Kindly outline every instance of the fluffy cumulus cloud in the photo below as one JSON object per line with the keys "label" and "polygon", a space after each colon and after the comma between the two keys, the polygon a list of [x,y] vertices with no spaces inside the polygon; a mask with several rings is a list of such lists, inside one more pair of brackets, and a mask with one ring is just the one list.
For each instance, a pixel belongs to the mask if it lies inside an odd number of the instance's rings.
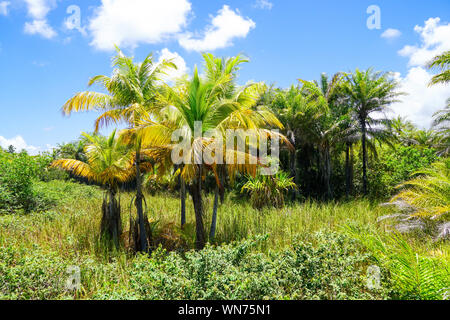
{"label": "fluffy cumulus cloud", "polygon": [[416,26],[414,30],[421,36],[421,44],[412,46],[406,46],[398,52],[400,55],[408,58],[409,69],[407,73],[403,78],[399,73],[396,76],[401,86],[400,91],[406,93],[406,96],[401,97],[401,102],[393,105],[392,108],[395,114],[404,116],[421,126],[425,128],[429,127],[432,121],[432,116],[436,111],[445,107],[446,101],[450,96],[450,87],[442,85],[429,87],[428,85],[433,75],[431,71],[426,68],[426,64],[435,56],[447,50],[450,50],[450,23],[440,23],[440,18],[431,18],[426,21],[424,26]]}
{"label": "fluffy cumulus cloud", "polygon": [[30,22],[26,22],[24,28],[24,32],[28,34],[38,34],[47,39],[52,38],[57,35],[56,31],[50,26],[47,20],[47,15],[50,11],[56,7],[56,0],[25,0],[27,6],[28,16],[34,19]]}
{"label": "fluffy cumulus cloud", "polygon": [[171,69],[167,71],[167,75],[164,80],[173,81],[183,76],[189,72],[189,70],[187,66],[185,61],[178,53],[169,51],[167,48],[163,48],[165,49],[161,50],[158,63],[160,63],[164,60],[169,60],[177,66],[177,69]]}
{"label": "fluffy cumulus cloud", "polygon": [[388,39],[394,39],[400,37],[402,33],[399,30],[390,28],[386,30],[381,34],[382,39],[383,38]]}
{"label": "fluffy cumulus cloud", "polygon": [[445,106],[446,99],[450,97],[450,91],[448,87],[443,85],[428,87],[428,85],[433,75],[429,71],[422,67],[413,67],[408,72],[406,76],[402,77],[397,73],[397,78],[400,83],[400,91],[408,94],[400,98],[401,102],[392,106],[392,110],[398,115],[404,116],[418,125],[424,128],[428,128],[432,122],[432,115],[437,111],[444,108]]}
{"label": "fluffy cumulus cloud", "polygon": [[115,45],[133,48],[142,43],[154,44],[163,41],[168,37],[180,32],[187,22],[188,15],[191,11],[191,3],[186,0],[102,0],[101,6],[97,8],[93,18],[89,22],[89,29],[93,38],[91,45],[100,50],[109,50],[113,49]]}
{"label": "fluffy cumulus cloud", "polygon": [[7,149],[8,147],[12,145],[17,150],[15,151],[20,151],[25,150],[30,154],[34,155],[40,152],[40,148],[30,145],[27,144],[23,138],[20,135],[10,139],[5,138],[2,136],[0,136],[0,145],[3,149]]}
{"label": "fluffy cumulus cloud", "polygon": [[232,45],[233,38],[245,38],[250,31],[255,28],[255,24],[251,19],[242,17],[238,11],[231,10],[229,6],[225,5],[220,9],[215,17],[212,17],[211,25],[207,27],[202,38],[196,38],[190,33],[182,35],[179,40],[179,44],[184,48],[188,50],[201,51],[216,50],[214,49],[224,48]]}
{"label": "fluffy cumulus cloud", "polygon": [[8,1],[0,1],[0,15],[4,15],[4,16],[8,15],[8,7],[10,4],[10,2]]}
{"label": "fluffy cumulus cloud", "polygon": [[264,10],[271,10],[274,4],[267,0],[258,0],[252,5],[256,8]]}
{"label": "fluffy cumulus cloud", "polygon": [[450,49],[450,23],[441,23],[439,18],[431,18],[426,21],[424,26],[417,26],[413,29],[421,36],[421,44],[412,46],[408,45],[398,52],[401,56],[408,57],[410,66],[422,66],[429,62],[432,58],[441,53]]}

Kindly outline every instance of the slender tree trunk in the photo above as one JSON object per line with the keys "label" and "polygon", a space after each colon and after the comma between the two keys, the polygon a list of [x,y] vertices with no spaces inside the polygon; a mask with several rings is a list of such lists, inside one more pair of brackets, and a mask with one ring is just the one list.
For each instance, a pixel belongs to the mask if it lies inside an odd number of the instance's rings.
{"label": "slender tree trunk", "polygon": [[304,146],[302,150],[303,152],[303,160],[302,158],[303,164],[303,172],[305,189],[304,192],[307,197],[310,197],[311,195],[311,161],[309,149],[309,146],[305,145]]}
{"label": "slender tree trunk", "polygon": [[366,140],[366,125],[365,121],[361,121],[362,133],[362,150],[363,156],[362,154],[363,162],[363,194],[366,195],[367,195],[367,159]]}
{"label": "slender tree trunk", "polygon": [[213,209],[210,232],[209,239],[211,242],[214,241],[216,231],[217,219],[217,215],[219,200],[219,188],[220,187],[216,186],[215,193]]}
{"label": "slender tree trunk", "polygon": [[183,228],[186,223],[186,184],[180,173],[179,179],[180,181],[180,191],[181,211],[181,227]]}
{"label": "slender tree trunk", "polygon": [[202,177],[202,165],[199,165],[199,173],[197,179],[190,187],[191,194],[193,201],[196,223],[196,237],[195,246],[197,250],[203,249],[206,243],[206,238],[203,220],[203,204],[201,183]]}
{"label": "slender tree trunk", "polygon": [[108,191],[108,197],[106,194],[102,205],[102,209],[101,232],[102,236],[107,236],[108,240],[112,241],[117,249],[119,246],[119,239],[122,231],[121,226],[120,208],[120,204],[115,200],[115,192],[111,187]]}
{"label": "slender tree trunk", "polygon": [[323,171],[324,182],[326,190],[326,197],[328,200],[332,198],[332,193],[330,181],[331,173],[331,172],[330,152],[328,147],[326,147],[323,153],[323,162],[324,166]]}
{"label": "slender tree trunk", "polygon": [[353,192],[354,184],[354,151],[352,146],[350,146],[350,189],[351,193]]}
{"label": "slender tree trunk", "polygon": [[[289,155],[289,163],[290,173],[291,177],[295,180],[293,181],[296,182],[297,176],[297,161],[295,144],[296,142],[295,136],[293,131],[289,130],[287,132],[287,136],[289,140],[289,141],[294,148],[294,150],[290,150]],[[299,198],[299,192],[297,188],[295,188],[293,193],[292,194],[292,200],[294,201]]]}
{"label": "slender tree trunk", "polygon": [[[290,168],[291,176],[294,180],[295,183],[297,183],[297,164],[296,149],[292,150],[294,151],[290,151],[290,157],[289,155],[290,163]],[[299,199],[300,196],[298,188],[295,188],[293,193],[292,194],[292,200],[294,201],[298,199]]]}
{"label": "slender tree trunk", "polygon": [[350,144],[348,141],[346,144],[345,167],[346,185],[346,197],[348,198],[350,197],[351,189],[351,174],[350,169],[351,171],[350,164]]}
{"label": "slender tree trunk", "polygon": [[148,244],[145,226],[143,210],[143,198],[142,187],[140,167],[140,147],[136,152],[136,181],[137,187],[136,185],[137,190],[135,203],[137,211],[139,222],[139,227],[141,250],[144,252],[148,252]]}

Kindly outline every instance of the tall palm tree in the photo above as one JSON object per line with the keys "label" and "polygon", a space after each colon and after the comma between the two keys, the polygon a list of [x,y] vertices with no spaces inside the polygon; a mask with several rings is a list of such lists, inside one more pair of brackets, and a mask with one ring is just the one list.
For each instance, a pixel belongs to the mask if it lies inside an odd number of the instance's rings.
{"label": "tall palm tree", "polygon": [[[79,93],[67,101],[63,107],[63,113],[68,115],[74,112],[95,110],[102,113],[94,123],[96,132],[100,127],[123,122],[131,129],[136,128],[140,120],[155,111],[156,98],[161,87],[161,80],[168,68],[177,68],[172,62],[164,60],[157,65],[154,61],[151,53],[140,63],[135,63],[132,57],[127,57],[116,47],[117,54],[113,57],[113,71],[111,76],[99,75],[90,79],[88,86],[96,84],[101,86],[107,93],[87,91]],[[135,203],[139,221],[140,249],[145,252],[149,250],[148,244],[152,235],[147,236],[143,208],[142,173],[139,167],[143,160],[141,156],[142,140],[139,134],[133,131],[134,134],[128,135],[128,141],[133,147],[135,155],[136,185],[136,194]]]}
{"label": "tall palm tree", "polygon": [[63,169],[81,177],[85,178],[98,184],[104,187],[106,191],[102,206],[101,234],[107,236],[117,246],[119,246],[119,239],[122,231],[122,227],[120,213],[120,204],[116,199],[119,184],[129,181],[135,177],[135,172],[133,169],[133,158],[128,148],[119,141],[116,137],[116,130],[107,138],[97,135],[93,135],[83,134],[88,143],[85,147],[85,152],[88,159],[87,162],[73,159],[61,159],[53,161],[51,166]]}
{"label": "tall palm tree", "polygon": [[[238,56],[228,61],[242,61],[238,63],[229,63],[206,53],[204,56],[206,67],[205,77],[200,77],[197,68],[194,69],[193,77],[185,81],[183,85],[172,88],[167,86],[165,94],[159,96],[163,106],[157,117],[149,118],[142,122],[141,131],[146,154],[159,164],[161,172],[173,165],[171,157],[173,151],[179,144],[172,141],[172,133],[177,132],[187,143],[186,148],[183,152],[184,164],[180,171],[183,178],[188,184],[188,188],[193,200],[196,224],[196,249],[202,249],[206,242],[206,237],[203,219],[204,211],[202,197],[202,182],[208,171],[213,172],[218,186],[222,187],[219,177],[220,162],[204,163],[202,155],[205,151],[213,149],[219,138],[225,142],[226,129],[255,129],[258,134],[272,136],[276,134],[268,130],[261,129],[264,125],[282,127],[281,122],[266,108],[261,106],[255,107],[260,87],[256,84],[249,84],[243,87],[239,87],[234,83],[236,76],[237,65],[245,61]],[[251,163],[250,159],[259,161],[250,154],[245,152],[246,164],[226,164],[227,172],[233,174],[237,169],[254,175],[257,167]],[[215,137],[205,137],[205,133],[213,131],[217,133]],[[200,132],[200,136],[194,135]]]}
{"label": "tall palm tree", "polygon": [[340,119],[337,119],[332,112],[333,104],[336,97],[336,93],[341,81],[341,74],[337,72],[329,82],[327,75],[322,73],[320,83],[298,79],[302,84],[302,90],[306,96],[306,108],[302,111],[303,119],[307,125],[305,129],[306,137],[317,145],[322,166],[321,172],[326,194],[326,198],[332,199],[332,190],[330,182],[331,174],[331,148],[336,143],[340,133]]}
{"label": "tall palm tree", "polygon": [[[368,194],[367,184],[367,143],[368,135],[370,130],[377,132],[378,127],[389,122],[386,118],[378,119],[373,116],[376,114],[383,115],[389,105],[396,101],[400,93],[396,92],[398,84],[395,80],[391,78],[389,73],[374,72],[371,68],[365,71],[360,71],[358,68],[354,73],[345,75],[346,81],[343,87],[344,91],[348,96],[355,116],[358,122],[359,128],[361,132],[361,142],[363,161],[363,193]],[[380,136],[383,130],[380,130]]]}
{"label": "tall palm tree", "polygon": [[[302,134],[302,127],[299,121],[301,121],[301,115],[300,113],[306,103],[306,101],[300,89],[296,86],[292,86],[286,90],[278,90],[273,98],[271,99],[270,104],[284,126],[284,133],[290,143],[293,147],[289,153],[289,165],[290,175],[293,179],[294,183],[298,185],[297,158],[297,153],[301,145],[305,145],[309,142]],[[299,196],[298,188],[295,188],[293,196],[295,201]]]}

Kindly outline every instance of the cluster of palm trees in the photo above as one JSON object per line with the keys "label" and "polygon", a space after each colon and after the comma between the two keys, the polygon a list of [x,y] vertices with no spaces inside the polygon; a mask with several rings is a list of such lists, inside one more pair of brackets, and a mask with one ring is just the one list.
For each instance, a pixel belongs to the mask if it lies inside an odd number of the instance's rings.
{"label": "cluster of palm trees", "polygon": [[[205,178],[209,175],[215,178],[215,196],[209,238],[214,240],[219,199],[223,199],[225,187],[239,172],[255,176],[265,161],[249,151],[250,141],[243,137],[248,147],[244,151],[229,149],[218,142],[225,141],[228,129],[250,129],[257,134],[256,147],[261,138],[270,140],[282,138],[288,158],[287,169],[296,184],[303,187],[302,193],[309,196],[317,185],[321,186],[319,192],[326,199],[333,198],[332,173],[332,153],[345,152],[346,194],[351,195],[353,176],[353,149],[360,145],[362,157],[362,190],[365,195],[368,191],[367,163],[369,150],[375,152],[377,142],[387,143],[404,136],[403,130],[409,125],[401,119],[388,120],[385,113],[401,94],[397,90],[398,84],[389,73],[356,70],[352,73],[338,73],[330,79],[323,74],[318,82],[299,79],[299,84],[286,90],[273,88],[261,83],[251,83],[241,86],[236,83],[240,66],[249,61],[240,55],[226,59],[203,53],[204,67],[201,76],[196,66],[192,76],[179,79],[172,85],[165,82],[167,72],[176,67],[170,60],[155,63],[151,53],[140,64],[125,55],[117,47],[117,54],[113,59],[113,71],[111,76],[98,75],[89,80],[89,85],[99,85],[106,93],[90,91],[78,93],[63,105],[63,114],[93,110],[101,113],[95,122],[95,133],[102,127],[124,124],[127,128],[106,138],[96,135],[86,135],[86,159],[59,159],[52,164],[105,186],[107,193],[103,204],[102,233],[110,238],[118,245],[121,232],[120,207],[115,198],[120,183],[134,180],[136,187],[134,202],[138,218],[130,222],[130,232],[133,236],[135,250],[149,252],[152,244],[152,231],[144,207],[143,181],[147,178],[162,177],[167,174],[179,177],[182,227],[186,222],[186,195],[188,191],[193,201],[196,226],[195,248],[202,249],[208,240],[205,228],[203,199]],[[436,117],[436,124],[442,126],[448,119],[448,108]],[[225,155],[245,158],[244,164],[226,162]],[[446,63],[437,58],[431,66],[448,67],[448,52]],[[179,144],[173,137],[189,142],[186,148],[178,150]],[[215,160],[208,163],[202,160],[205,153],[212,155]],[[176,164],[172,156],[176,151],[184,161]],[[294,188],[293,199],[299,198],[299,188]],[[441,133],[448,140],[448,125]],[[448,76],[435,81],[448,81]]]}
{"label": "cluster of palm trees", "polygon": [[[389,140],[391,130],[390,123],[386,116],[389,105],[397,101],[397,97],[402,94],[396,91],[398,84],[389,73],[375,72],[371,69],[363,71],[357,69],[354,73],[347,74],[341,73],[335,74],[330,80],[325,73],[321,75],[320,81],[308,81],[300,79],[298,86],[293,86],[287,90],[277,90],[271,95],[270,104],[286,128],[284,132],[295,149],[289,153],[289,169],[296,182],[300,180],[297,170],[300,168],[303,172],[302,179],[304,188],[303,193],[309,196],[313,193],[310,189],[315,185],[322,185],[320,192],[326,199],[331,199],[333,195],[333,189],[330,181],[332,174],[331,153],[345,151],[346,194],[350,195],[352,187],[352,149],[359,141],[361,146],[362,160],[362,175],[363,193],[367,194],[368,189],[367,166],[367,151],[375,149],[376,142],[384,142]],[[312,169],[315,162],[317,174],[313,176]]]}
{"label": "cluster of palm trees", "polygon": [[[262,84],[252,83],[240,87],[236,83],[237,72],[241,64],[248,61],[241,56],[225,59],[215,57],[211,54],[203,54],[205,69],[201,77],[196,67],[192,77],[179,80],[173,87],[162,81],[169,68],[177,68],[170,60],[155,64],[150,54],[142,63],[136,63],[117,49],[117,54],[114,58],[112,76],[94,76],[88,85],[99,84],[107,93],[87,91],[79,93],[67,101],[63,107],[64,115],[74,112],[94,110],[102,112],[95,122],[95,130],[113,124],[125,123],[127,127],[116,140],[113,134],[101,152],[99,147],[96,153],[89,152],[93,145],[88,145],[88,163],[77,160],[63,159],[54,162],[53,166],[62,168],[106,186],[110,195],[108,207],[113,209],[103,211],[104,221],[113,216],[116,221],[114,225],[119,224],[120,216],[116,213],[114,198],[118,183],[132,179],[136,179],[136,196],[134,201],[137,211],[135,249],[147,252],[152,242],[151,230],[143,206],[142,181],[145,173],[151,171],[161,177],[168,171],[174,171],[181,179],[182,225],[186,222],[185,207],[186,185],[193,201],[196,224],[196,248],[202,249],[207,241],[205,230],[202,183],[208,174],[214,175],[217,184],[212,226],[210,236],[214,237],[219,194],[223,193],[225,180],[241,172],[255,175],[261,160],[248,151],[215,150],[216,142],[225,139],[226,129],[252,129],[258,136],[270,139],[281,135],[269,128],[282,128],[282,124],[268,108],[258,104]],[[206,151],[215,156],[233,153],[234,157],[243,156],[247,161],[243,164],[238,163],[225,165],[223,160],[207,164],[203,162],[202,155]],[[171,139],[176,132],[186,141],[190,142],[188,150],[183,150],[184,163],[172,163],[172,153],[178,144]],[[115,240],[119,228],[107,233]],[[216,131],[215,137],[204,137],[205,132]],[[200,130],[202,135],[196,136],[196,130]],[[202,161],[196,161],[199,156]]]}

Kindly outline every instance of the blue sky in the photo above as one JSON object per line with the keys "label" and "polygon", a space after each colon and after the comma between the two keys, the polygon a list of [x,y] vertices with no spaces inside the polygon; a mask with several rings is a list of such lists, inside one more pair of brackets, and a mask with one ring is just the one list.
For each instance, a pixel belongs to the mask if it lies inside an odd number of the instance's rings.
{"label": "blue sky", "polygon": [[[428,127],[432,113],[444,107],[446,98],[450,97],[450,87],[427,88],[432,73],[423,66],[434,55],[450,49],[450,0],[385,0],[341,0],[292,1],[286,0],[216,1],[212,0],[104,0],[100,1],[72,0],[0,0],[0,146],[14,145],[19,149],[24,148],[33,153],[45,150],[59,143],[74,140],[83,131],[92,131],[96,113],[74,114],[70,118],[61,116],[61,106],[76,92],[86,90],[87,79],[98,74],[111,74],[110,60],[113,44],[118,44],[128,54],[134,55],[138,61],[151,51],[158,60],[161,56],[173,59],[179,66],[179,73],[192,71],[195,64],[201,64],[201,51],[209,51],[221,56],[231,56],[242,52],[252,60],[241,71],[240,82],[263,81],[285,87],[296,83],[296,79],[317,79],[322,72],[330,73],[372,67],[378,70],[395,72],[404,92],[408,93],[401,103],[392,106],[395,113],[407,117],[422,127]],[[371,5],[376,5],[380,12],[380,19],[369,20],[380,23],[380,29],[369,29],[367,22],[375,11],[366,12]]]}

